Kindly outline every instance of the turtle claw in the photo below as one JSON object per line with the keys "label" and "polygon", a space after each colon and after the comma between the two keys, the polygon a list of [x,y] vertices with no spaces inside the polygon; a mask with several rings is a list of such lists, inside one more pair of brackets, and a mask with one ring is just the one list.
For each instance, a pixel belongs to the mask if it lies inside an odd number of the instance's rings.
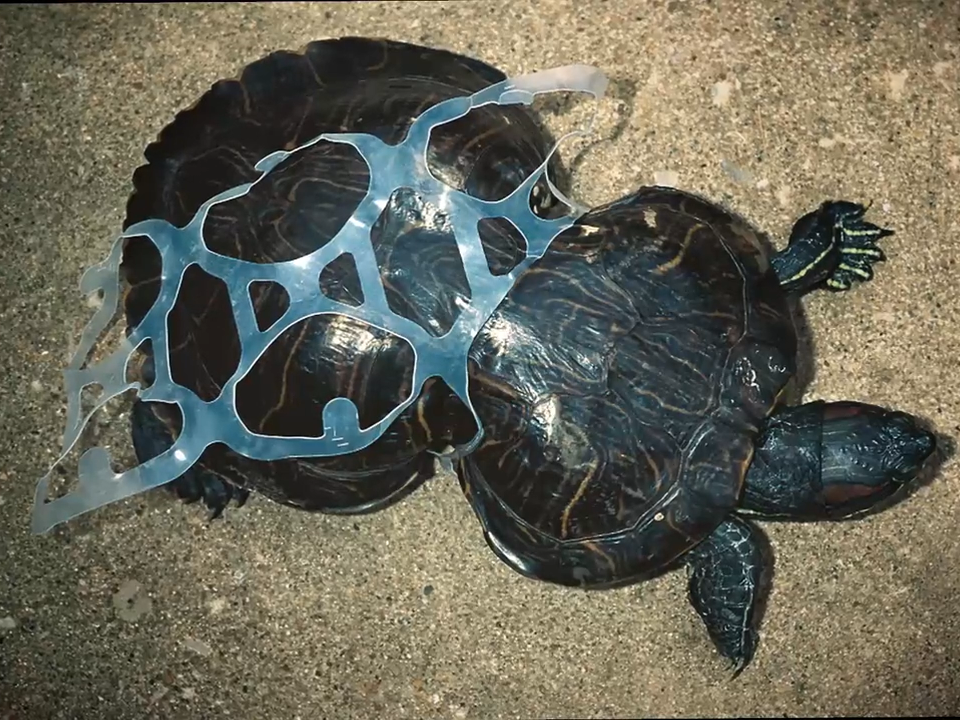
{"label": "turtle claw", "polygon": [[727,670],[731,672],[730,681],[737,679],[746,667],[748,663],[746,657],[742,657],[738,659],[728,659]]}
{"label": "turtle claw", "polygon": [[[220,517],[232,500],[236,502],[236,507],[244,506],[250,491],[232,484],[211,473],[200,465],[196,465],[189,468],[185,473],[163,486],[186,504],[192,504],[202,501],[204,506],[211,511],[208,522]],[[149,408],[145,402],[136,400],[131,410],[131,434],[135,452],[139,463],[144,463],[166,451],[173,445],[174,439],[169,428]]]}
{"label": "turtle claw", "polygon": [[828,289],[835,291],[848,290],[855,281],[870,281],[873,277],[873,263],[885,261],[886,257],[877,244],[878,239],[894,234],[892,230],[884,228],[862,220],[867,208],[858,204],[843,202],[831,203],[831,210],[835,213],[836,219],[835,226],[840,257],[839,262],[825,284]]}
{"label": "turtle claw", "polygon": [[752,659],[757,645],[758,635],[755,625],[755,616],[765,588],[763,582],[765,567],[762,541],[758,530],[751,524],[735,516],[729,516],[723,523],[689,552],[688,559],[688,590],[691,603],[705,625],[706,629],[718,652],[728,663],[728,669],[733,671],[733,678],[738,677]]}
{"label": "turtle claw", "polygon": [[873,276],[872,264],[885,260],[884,254],[877,244],[881,238],[892,235],[893,231],[867,222],[863,219],[869,206],[842,200],[824,202],[815,210],[801,217],[794,225],[787,248],[773,256],[772,264],[782,287],[788,292],[805,293],[821,287],[834,291],[848,290],[854,282],[869,281]]}
{"label": "turtle claw", "polygon": [[167,484],[167,488],[186,504],[194,504],[202,501],[203,505],[210,511],[206,521],[211,522],[221,517],[232,500],[237,508],[244,506],[249,497],[250,490],[236,486],[206,473],[198,472],[196,468],[192,468],[187,473]]}

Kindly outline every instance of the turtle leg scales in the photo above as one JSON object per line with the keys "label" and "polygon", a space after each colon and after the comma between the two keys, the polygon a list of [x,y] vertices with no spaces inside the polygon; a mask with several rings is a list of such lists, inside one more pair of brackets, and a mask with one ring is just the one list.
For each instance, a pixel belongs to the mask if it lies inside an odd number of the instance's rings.
{"label": "turtle leg scales", "polygon": [[[178,478],[163,486],[188,504],[201,501],[206,508],[211,511],[210,519],[220,517],[231,501],[235,501],[238,507],[243,505],[249,497],[249,491],[226,481],[196,465],[194,465]],[[133,444],[140,465],[173,446],[174,440],[169,430],[147,407],[142,401],[136,400],[131,411],[131,428]]]}
{"label": "turtle leg scales", "polygon": [[890,498],[905,484],[916,478],[927,459],[935,452],[937,443],[934,435],[923,427],[917,419],[905,413],[863,403],[816,401],[797,406],[783,408],[771,416],[761,433],[753,460],[747,474],[738,512],[769,519],[808,521],[839,519],[864,513]]}
{"label": "turtle leg scales", "polygon": [[753,657],[758,641],[756,626],[758,611],[766,585],[768,563],[764,555],[765,544],[759,530],[750,523],[731,515],[687,555],[688,590],[690,602],[704,623],[710,637],[717,649],[730,663],[736,676],[749,664]]}
{"label": "turtle leg scales", "polygon": [[885,255],[877,244],[880,239],[893,234],[892,230],[883,228],[863,220],[867,208],[860,204],[844,201],[827,201],[815,210],[803,216],[795,223],[787,247],[773,257],[772,265],[784,289],[790,292],[804,293],[821,287],[834,291],[848,290],[856,281],[867,281],[873,278],[872,264],[885,260]]}

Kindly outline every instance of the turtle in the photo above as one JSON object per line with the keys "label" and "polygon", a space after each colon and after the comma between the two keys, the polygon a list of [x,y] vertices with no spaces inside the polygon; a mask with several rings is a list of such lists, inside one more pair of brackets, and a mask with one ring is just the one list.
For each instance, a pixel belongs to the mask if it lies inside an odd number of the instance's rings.
{"label": "turtle", "polygon": [[[624,588],[685,567],[689,600],[720,655],[739,673],[755,656],[770,559],[758,520],[826,521],[859,516],[880,508],[922,472],[938,441],[918,415],[857,401],[804,400],[798,383],[800,299],[817,289],[840,293],[873,278],[873,265],[886,259],[879,243],[890,231],[866,220],[867,206],[849,200],[826,200],[795,222],[781,251],[731,210],[678,187],[645,186],[580,215],[519,278],[470,345],[468,368],[473,415],[442,380],[429,379],[414,402],[368,448],[341,456],[257,461],[216,444],[168,487],[187,502],[203,501],[215,517],[254,494],[305,511],[347,515],[375,512],[399,502],[437,474],[437,456],[483,431],[479,445],[449,462],[489,548],[507,567],[533,580],[582,589]],[[162,131],[135,174],[124,227],[156,216],[182,226],[210,196],[248,180],[258,159],[329,130],[371,133],[396,142],[419,112],[441,99],[473,93],[506,77],[500,69],[465,55],[392,40],[350,37],[318,40],[296,52],[276,51],[246,66],[237,77],[220,81]],[[412,351],[403,340],[344,315],[312,317],[280,334],[237,387],[237,410],[248,426],[265,435],[321,436],[321,408],[335,396],[353,399],[364,426],[399,404],[409,391]],[[280,166],[246,196],[212,209],[203,236],[211,250],[253,262],[278,262],[311,252],[326,242],[349,217],[366,187],[364,163],[348,145],[320,144],[297,160]],[[443,215],[414,193],[396,192],[372,232],[390,307],[439,336],[471,299],[454,238]],[[501,198],[548,159],[553,140],[532,109],[489,105],[437,131],[430,154],[433,169],[449,184],[483,199]],[[191,267],[185,276],[168,323],[174,380],[204,398],[213,398],[237,367],[239,340],[223,282]],[[135,327],[158,295],[160,255],[146,238],[130,238],[123,252],[124,310],[128,327]],[[136,457],[143,463],[171,446],[180,430],[173,405],[136,400],[130,415]],[[481,233],[491,273],[510,272],[524,252],[523,239],[509,222],[489,222]],[[360,301],[356,269],[348,262],[330,264],[318,280],[320,291],[343,302]],[[264,282],[249,288],[259,322],[266,326],[284,313],[285,289]],[[566,211],[546,184],[537,183],[530,209],[546,218]],[[145,385],[151,383],[153,361],[148,348],[135,368]]]}

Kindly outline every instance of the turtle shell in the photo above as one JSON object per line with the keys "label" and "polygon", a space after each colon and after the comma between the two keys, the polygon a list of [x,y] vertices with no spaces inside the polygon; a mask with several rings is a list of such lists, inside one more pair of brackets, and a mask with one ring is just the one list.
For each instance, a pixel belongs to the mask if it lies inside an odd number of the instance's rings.
{"label": "turtle shell", "polygon": [[523,275],[481,331],[472,348],[470,394],[486,431],[482,446],[458,464],[461,485],[483,524],[488,542],[506,563],[524,574],[564,584],[606,586],[632,582],[663,570],[715,528],[736,504],[760,426],[795,373],[797,337],[790,306],[769,264],[769,249],[752,229],[730,213],[693,195],[669,188],[647,188],[589,213],[554,241],[546,254]]}
{"label": "turtle shell", "polygon": [[[181,227],[192,219],[200,205],[218,193],[260,176],[254,164],[275,150],[291,150],[325,132],[364,132],[391,144],[401,141],[412,120],[428,107],[448,98],[467,95],[506,78],[502,72],[484,63],[449,52],[386,40],[344,38],[313,42],[298,52],[276,52],[246,67],[237,78],[219,81],[192,107],[180,113],[145,151],[147,163],[136,171],[124,226],[157,217]],[[310,317],[281,333],[237,386],[237,412],[250,430],[264,435],[321,437],[323,408],[332,398],[347,397],[357,405],[362,428],[377,422],[409,396],[414,353],[408,341],[346,316]],[[219,444],[209,447],[191,472],[207,473],[288,504],[328,512],[370,510],[400,498],[433,472],[434,454],[449,444],[440,413],[450,392],[442,383],[428,381],[419,397],[374,444],[360,452],[335,457],[264,462],[248,459]],[[204,226],[204,242],[212,252],[256,263],[287,261],[315,251],[329,241],[350,217],[367,190],[370,172],[354,147],[322,141],[287,158],[242,197],[213,206]],[[373,229],[373,240],[390,308],[438,336],[448,330],[471,292],[454,238],[444,218],[412,193],[396,192]],[[427,159],[434,173],[450,185],[485,200],[502,199],[543,163],[554,143],[525,107],[485,106],[433,131]],[[172,378],[207,401],[215,398],[239,365],[240,344],[226,284],[195,266],[188,267],[168,322]],[[127,241],[121,269],[127,285],[124,304],[128,328],[137,326],[157,298],[162,259],[150,239],[141,236]],[[491,222],[479,228],[492,271],[505,273],[523,258],[523,245],[510,224]],[[352,258],[345,253],[315,278],[305,278],[331,298],[349,304],[362,302],[362,290]],[[161,422],[142,426],[138,453],[141,463],[166,448],[180,431],[180,416],[176,405],[149,402],[148,409]],[[260,328],[266,329],[286,311],[290,299],[282,285],[255,282],[249,290]],[[149,347],[138,369],[146,386],[153,380]],[[546,213],[549,196],[545,182],[540,190],[536,211]]]}

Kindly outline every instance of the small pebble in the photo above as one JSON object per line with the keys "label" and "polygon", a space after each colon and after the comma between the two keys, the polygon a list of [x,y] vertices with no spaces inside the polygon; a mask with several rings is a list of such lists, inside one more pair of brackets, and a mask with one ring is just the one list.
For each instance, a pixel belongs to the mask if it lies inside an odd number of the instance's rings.
{"label": "small pebble", "polygon": [[734,83],[726,80],[715,83],[711,91],[713,104],[718,107],[724,106],[729,101],[731,94],[735,87]]}
{"label": "small pebble", "polygon": [[789,206],[791,199],[791,189],[785,186],[781,186],[776,192],[776,196],[779,203],[784,208]]}
{"label": "small pebble", "polygon": [[211,655],[213,651],[211,647],[205,642],[189,637],[184,640],[184,646],[188,649],[202,656],[206,657]]}
{"label": "small pebble", "polygon": [[142,588],[139,582],[132,580],[125,580],[113,597],[113,604],[119,617],[126,622],[135,622],[152,610],[152,601],[149,597],[140,595]]}
{"label": "small pebble", "polygon": [[13,630],[17,627],[17,623],[15,619],[11,616],[7,616],[0,619],[0,630],[4,631],[8,631]]}
{"label": "small pebble", "polygon": [[666,187],[676,187],[679,182],[679,176],[676,171],[668,170],[659,170],[654,172],[654,181],[656,185]]}
{"label": "small pebble", "polygon": [[748,170],[741,168],[728,160],[724,159],[721,162],[721,168],[731,179],[740,184],[752,184],[754,180],[753,174]]}
{"label": "small pebble", "polygon": [[895,101],[901,101],[903,97],[907,79],[909,75],[909,71],[903,70],[899,72],[888,72],[887,77],[889,85],[888,90],[888,99]]}

